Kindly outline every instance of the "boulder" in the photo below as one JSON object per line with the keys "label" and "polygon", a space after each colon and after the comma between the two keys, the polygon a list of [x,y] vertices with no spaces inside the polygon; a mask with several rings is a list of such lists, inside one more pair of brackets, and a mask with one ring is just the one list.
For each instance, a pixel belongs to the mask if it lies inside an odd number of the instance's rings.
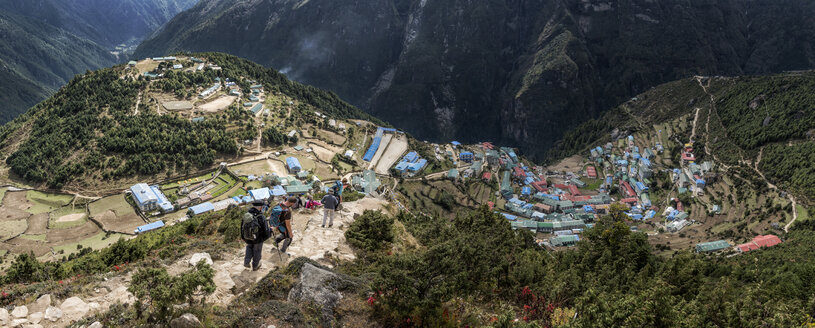
{"label": "boulder", "polygon": [[63,311],[59,308],[53,306],[49,306],[45,311],[45,313],[44,318],[52,322],[58,321],[63,315]]}
{"label": "boulder", "polygon": [[41,296],[36,300],[36,301],[28,306],[30,312],[42,312],[44,311],[51,305],[52,299],[50,294],[45,294]]}
{"label": "boulder", "polygon": [[24,328],[43,328],[43,326],[39,324],[27,324],[29,325],[25,325]]}
{"label": "boulder", "polygon": [[42,321],[43,317],[44,319],[44,314],[41,312],[36,312],[29,315],[28,318],[29,321],[35,324],[37,324]]}
{"label": "boulder", "polygon": [[95,321],[86,328],[103,328],[103,326],[99,321]]}
{"label": "boulder", "polygon": [[300,281],[295,284],[289,292],[288,297],[288,302],[312,302],[320,306],[324,321],[327,322],[333,322],[333,310],[343,295],[331,285],[339,279],[336,274],[330,271],[319,268],[309,263],[305,263],[302,267],[300,275]]}
{"label": "boulder", "polygon": [[28,323],[28,320],[24,318],[20,318],[22,319],[14,319],[11,323],[11,327],[15,327],[20,326],[24,324]]}
{"label": "boulder", "polygon": [[64,301],[60,307],[64,315],[73,318],[80,318],[84,316],[90,309],[89,305],[82,300],[78,297],[70,297]]}
{"label": "boulder", "polygon": [[11,319],[8,310],[4,308],[0,308],[0,324],[5,325],[7,325]]}
{"label": "boulder", "polygon": [[202,327],[202,325],[198,318],[194,315],[190,313],[186,313],[181,316],[174,319],[170,322],[170,328],[195,328]]}
{"label": "boulder", "polygon": [[207,265],[211,265],[213,264],[213,260],[211,258],[210,254],[206,253],[196,253],[194,254],[193,254],[189,261],[189,266],[193,266],[197,265],[201,260],[206,261]]}
{"label": "boulder", "polygon": [[16,306],[11,313],[11,315],[15,318],[23,318],[27,317],[29,312],[27,307],[25,306]]}

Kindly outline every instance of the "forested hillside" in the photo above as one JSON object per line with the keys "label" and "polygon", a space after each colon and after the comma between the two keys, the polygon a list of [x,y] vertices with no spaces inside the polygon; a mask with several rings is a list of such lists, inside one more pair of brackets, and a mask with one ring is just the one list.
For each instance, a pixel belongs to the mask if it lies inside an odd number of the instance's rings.
{"label": "forested hillside", "polygon": [[[194,0],[104,1],[94,0],[64,1],[44,0],[9,0],[0,2],[0,57],[0,92],[0,124],[10,120],[53,93],[77,74],[123,62],[127,59],[126,50],[127,44],[133,45],[151,33],[179,12],[194,4]],[[125,44],[124,48],[118,45]]]}
{"label": "forested hillside", "polygon": [[77,73],[112,65],[115,61],[115,57],[99,46],[92,42],[76,36],[47,24],[31,20],[25,17],[0,11],[0,34],[5,35],[0,41],[0,62],[3,78],[0,87],[4,92],[0,93],[0,123],[7,122],[46,97],[68,81]]}
{"label": "forested hillside", "polygon": [[168,72],[166,78],[152,82],[121,65],[78,76],[52,97],[34,107],[25,114],[0,128],[0,151],[11,171],[28,182],[60,188],[72,182],[120,180],[127,177],[181,174],[214,165],[218,158],[235,157],[240,153],[241,130],[226,127],[245,124],[243,115],[219,115],[198,124],[174,114],[159,115],[154,108],[142,102],[137,109],[136,104],[142,92],[151,87],[166,91],[181,90],[184,97],[192,98],[195,92],[211,85],[216,79],[236,81],[246,79],[255,80],[271,92],[283,94],[302,103],[303,110],[317,110],[331,117],[375,119],[341,100],[334,94],[287,80],[282,74],[236,57],[217,53],[198,54],[222,69],[193,72]]}
{"label": "forested hillside", "polygon": [[122,43],[128,43],[139,41],[153,32],[178,13],[194,5],[198,0],[119,0],[115,1],[99,0],[75,0],[69,1],[47,0],[5,0],[0,5],[0,10],[20,15],[41,22],[91,41],[109,50]]}
{"label": "forested hillside", "polygon": [[489,2],[397,0],[387,1],[307,1],[295,4],[290,1],[225,1],[205,0],[175,18],[137,49],[136,56],[162,55],[176,51],[221,51],[239,55],[283,71],[293,79],[337,92],[343,98],[425,140],[475,142],[487,140],[521,147],[523,152],[539,159],[567,130],[658,84],[699,74],[712,75],[766,74],[814,67],[815,4],[811,1],[721,0],[710,1],[592,0],[564,0]]}

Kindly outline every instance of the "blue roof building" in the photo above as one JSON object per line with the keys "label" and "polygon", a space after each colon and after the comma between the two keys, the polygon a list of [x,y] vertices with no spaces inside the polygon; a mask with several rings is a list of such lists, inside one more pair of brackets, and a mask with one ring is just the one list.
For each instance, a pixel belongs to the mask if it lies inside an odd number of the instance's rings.
{"label": "blue roof building", "polygon": [[158,185],[154,185],[150,187],[150,188],[157,198],[158,207],[165,213],[173,211],[174,209],[173,205],[171,203],[166,197],[160,190]]}
{"label": "blue roof building", "polygon": [[163,221],[159,220],[159,221],[154,222],[144,225],[138,227],[134,232],[138,234],[153,230],[163,227],[165,225]]}
{"label": "blue roof building", "polygon": [[189,208],[188,213],[191,217],[194,216],[209,212],[214,211],[214,206],[211,202],[207,202],[193,206]]}
{"label": "blue roof building", "polygon": [[395,167],[395,169],[401,173],[403,173],[407,170],[410,165],[410,163],[404,161],[400,161]]}
{"label": "blue roof building", "polygon": [[474,158],[474,154],[471,152],[461,152],[459,155],[459,159],[462,161],[469,163],[471,163],[472,162]]}
{"label": "blue roof building", "polygon": [[409,152],[408,154],[403,157],[403,161],[408,163],[412,163],[416,162],[419,158],[419,155],[415,152]]}
{"label": "blue roof building", "polygon": [[278,185],[271,189],[271,195],[275,197],[283,196],[286,195],[286,191],[283,186],[279,185]]}
{"label": "blue roof building", "polygon": [[416,163],[412,163],[408,166],[408,170],[412,172],[417,172],[422,170],[427,164],[427,160],[425,159],[419,159]]}
{"label": "blue roof building", "polygon": [[521,192],[523,196],[528,196],[532,194],[532,189],[529,187],[525,187],[527,186],[523,187],[522,188]]}
{"label": "blue roof building", "polygon": [[253,189],[248,192],[251,197],[255,201],[261,200],[264,201],[270,198],[271,194],[269,188],[259,188],[257,189]]}
{"label": "blue roof building", "polygon": [[158,198],[148,185],[144,183],[140,183],[130,187],[132,199],[133,198],[139,208],[143,212],[152,211],[156,209],[158,205]]}
{"label": "blue roof building", "polygon": [[294,157],[289,157],[286,159],[287,167],[291,173],[297,173],[301,171],[302,167],[298,159]]}

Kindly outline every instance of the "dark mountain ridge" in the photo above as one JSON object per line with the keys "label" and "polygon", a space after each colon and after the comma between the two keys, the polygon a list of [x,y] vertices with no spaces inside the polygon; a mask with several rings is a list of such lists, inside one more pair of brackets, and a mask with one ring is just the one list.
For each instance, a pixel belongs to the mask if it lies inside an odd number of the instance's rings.
{"label": "dark mountain ridge", "polygon": [[519,146],[528,154],[538,158],[569,128],[659,83],[697,74],[710,75],[760,74],[813,67],[815,56],[813,48],[815,4],[808,1],[724,0],[699,2],[631,0],[619,1],[548,0],[544,1],[443,1],[399,0],[379,2],[254,0],[204,1],[179,15],[137,49],[135,56],[142,57],[181,51],[223,50],[274,67],[299,81],[335,91],[345,99],[419,137],[434,140],[458,139],[467,142],[490,140]]}

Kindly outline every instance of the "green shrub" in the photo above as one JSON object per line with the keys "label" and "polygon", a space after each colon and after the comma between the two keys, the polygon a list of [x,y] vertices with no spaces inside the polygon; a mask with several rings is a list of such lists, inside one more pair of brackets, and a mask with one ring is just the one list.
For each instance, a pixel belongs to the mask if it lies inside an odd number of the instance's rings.
{"label": "green shrub", "polygon": [[151,317],[160,322],[164,321],[172,315],[173,305],[184,302],[193,303],[195,295],[200,293],[208,295],[215,291],[214,270],[203,261],[198,263],[194,269],[175,277],[169,275],[165,268],[143,268],[134,274],[128,290],[136,296],[140,306],[138,311],[145,309],[150,310]]}
{"label": "green shrub", "polygon": [[349,227],[345,234],[346,238],[351,245],[357,248],[367,251],[374,251],[383,248],[387,244],[393,241],[392,226],[395,220],[379,211],[365,210]]}

